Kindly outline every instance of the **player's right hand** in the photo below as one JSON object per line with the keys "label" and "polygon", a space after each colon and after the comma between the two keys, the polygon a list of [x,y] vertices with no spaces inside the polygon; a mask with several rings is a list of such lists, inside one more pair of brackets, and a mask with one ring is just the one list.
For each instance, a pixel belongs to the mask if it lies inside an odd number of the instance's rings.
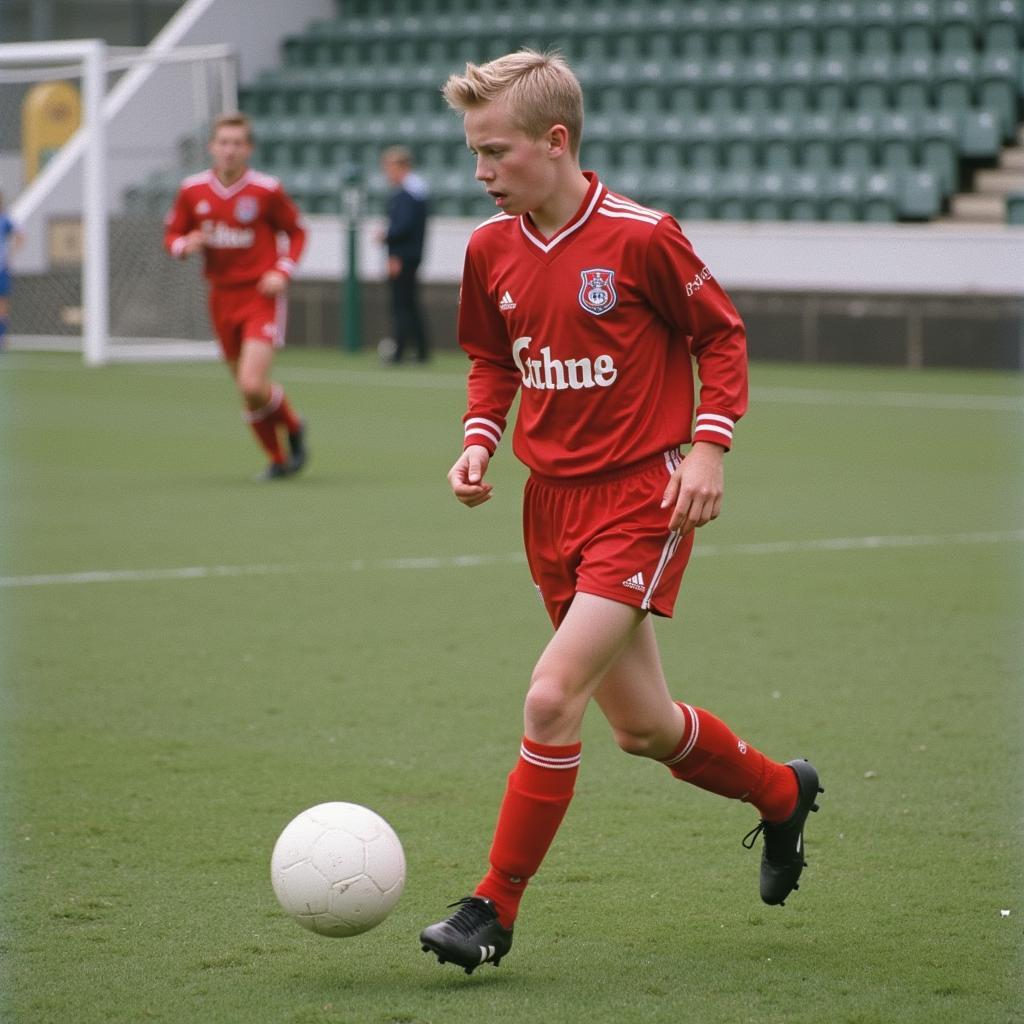
{"label": "player's right hand", "polygon": [[459,501],[468,507],[475,507],[490,499],[493,488],[491,484],[484,482],[483,478],[489,465],[490,454],[487,449],[479,445],[471,445],[465,449],[448,473],[448,480],[454,494]]}
{"label": "player's right hand", "polygon": [[202,249],[205,243],[205,239],[204,232],[200,229],[195,229],[184,236],[184,243],[181,250],[183,256],[190,255]]}

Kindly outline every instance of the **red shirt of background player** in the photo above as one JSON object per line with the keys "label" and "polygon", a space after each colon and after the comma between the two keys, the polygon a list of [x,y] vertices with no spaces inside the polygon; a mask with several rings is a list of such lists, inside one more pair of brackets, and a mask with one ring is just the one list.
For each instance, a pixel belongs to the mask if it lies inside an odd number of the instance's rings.
{"label": "red shirt of background player", "polygon": [[[213,287],[254,286],[266,271],[275,269],[290,277],[303,251],[307,234],[299,211],[276,178],[249,169],[231,186],[224,186],[211,169],[185,179],[165,222],[165,245],[172,255],[180,257],[187,233],[197,229],[204,233],[204,274]],[[281,253],[279,241],[282,234],[287,236],[287,252]]]}

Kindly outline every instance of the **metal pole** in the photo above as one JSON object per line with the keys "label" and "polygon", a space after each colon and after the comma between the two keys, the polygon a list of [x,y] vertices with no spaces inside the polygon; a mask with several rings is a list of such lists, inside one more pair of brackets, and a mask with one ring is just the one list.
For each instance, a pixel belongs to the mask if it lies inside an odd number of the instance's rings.
{"label": "metal pole", "polygon": [[106,151],[106,125],[103,108],[106,81],[105,68],[106,45],[102,40],[90,40],[84,55],[83,72],[84,125],[87,137],[84,165],[83,262],[84,358],[86,365],[97,365],[105,362],[109,338],[108,201],[105,169]]}
{"label": "metal pole", "polygon": [[347,267],[341,299],[343,308],[343,319],[342,344],[350,352],[360,351],[362,347],[362,301],[359,274],[359,236],[362,200],[361,177],[359,168],[351,168],[347,174],[343,194],[343,203],[346,219],[347,249]]}

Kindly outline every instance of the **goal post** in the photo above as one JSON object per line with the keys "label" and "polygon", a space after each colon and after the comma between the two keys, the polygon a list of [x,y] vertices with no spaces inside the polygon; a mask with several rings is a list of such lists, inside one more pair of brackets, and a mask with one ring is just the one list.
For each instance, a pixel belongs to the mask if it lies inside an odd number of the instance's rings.
{"label": "goal post", "polygon": [[[218,354],[207,321],[199,261],[175,262],[162,249],[163,218],[179,181],[206,163],[205,143],[215,115],[238,107],[235,51],[229,46],[178,47],[159,51],[110,48],[101,39],[0,45],[0,188],[24,243],[11,261],[14,284],[10,305],[11,347],[81,351],[87,366],[118,360],[208,359]],[[49,83],[67,83],[64,96],[80,95],[81,125],[59,146],[45,152],[33,178],[26,123],[30,116],[45,118],[47,107],[25,103],[34,90]],[[68,111],[57,109],[52,113],[57,120]]]}

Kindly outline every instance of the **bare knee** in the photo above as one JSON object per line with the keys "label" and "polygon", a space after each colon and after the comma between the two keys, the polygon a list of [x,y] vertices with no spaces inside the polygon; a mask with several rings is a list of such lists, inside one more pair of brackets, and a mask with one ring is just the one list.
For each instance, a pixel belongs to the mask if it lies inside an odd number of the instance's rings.
{"label": "bare knee", "polygon": [[640,727],[628,728],[613,727],[613,734],[617,744],[625,753],[639,757],[655,758],[661,755],[664,745],[664,738],[661,730],[647,730]]}
{"label": "bare knee", "polygon": [[585,701],[580,699],[568,682],[554,675],[541,675],[535,674],[526,697],[524,714],[529,736],[542,742],[559,742],[549,737],[577,730],[581,722]]}
{"label": "bare knee", "polygon": [[248,377],[244,375],[240,375],[237,382],[240,395],[248,408],[252,410],[256,410],[267,404],[270,398],[269,390],[265,383],[258,377]]}

